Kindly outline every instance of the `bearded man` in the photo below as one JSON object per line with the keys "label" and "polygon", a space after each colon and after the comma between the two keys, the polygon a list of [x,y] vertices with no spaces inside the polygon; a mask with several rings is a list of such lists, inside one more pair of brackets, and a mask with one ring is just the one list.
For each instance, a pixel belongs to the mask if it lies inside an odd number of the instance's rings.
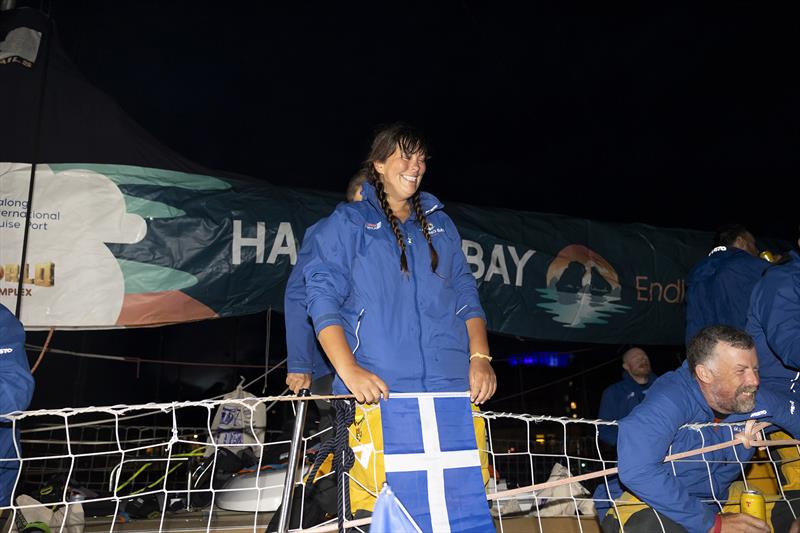
{"label": "bearded man", "polygon": [[[682,367],[659,378],[650,389],[644,401],[620,422],[618,442],[619,476],[623,489],[648,506],[622,519],[626,533],[675,532],[706,533],[747,531],[769,533],[770,529],[766,522],[745,514],[735,513],[720,514],[716,501],[725,501],[730,485],[742,474],[741,463],[749,460],[756,451],[741,444],[680,461],[663,462],[667,455],[730,441],[736,433],[744,431],[744,423],[749,420],[774,423],[796,437],[800,434],[800,412],[783,396],[768,389],[759,389],[758,359],[752,337],[731,326],[717,325],[704,328],[692,338],[687,348],[687,360]],[[793,518],[784,504],[770,507],[768,517],[777,531],[787,531]],[[602,525],[605,531],[619,531],[619,522],[611,510]],[[726,423],[732,426],[714,426],[713,423]],[[625,495],[617,501],[632,499]]]}

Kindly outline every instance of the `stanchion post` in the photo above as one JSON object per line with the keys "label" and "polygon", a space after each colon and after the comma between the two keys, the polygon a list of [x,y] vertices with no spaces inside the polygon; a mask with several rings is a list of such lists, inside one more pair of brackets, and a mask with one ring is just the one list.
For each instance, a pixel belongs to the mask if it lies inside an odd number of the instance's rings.
{"label": "stanchion post", "polygon": [[[294,425],[288,461],[285,481],[279,519],[278,530],[279,533],[287,533],[289,529],[289,518],[291,515],[291,511],[294,487],[298,466],[300,462],[300,452],[306,412],[308,401],[301,400],[297,402],[296,420]],[[311,392],[307,389],[302,389],[297,395],[301,397],[309,396]]]}

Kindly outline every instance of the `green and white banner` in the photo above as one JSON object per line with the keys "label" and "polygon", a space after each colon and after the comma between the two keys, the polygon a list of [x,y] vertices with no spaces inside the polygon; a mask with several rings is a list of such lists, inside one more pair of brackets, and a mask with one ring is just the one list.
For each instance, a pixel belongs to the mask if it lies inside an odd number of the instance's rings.
{"label": "green and white banner", "polygon": [[[248,181],[132,166],[85,164],[37,165],[32,206],[27,204],[31,167],[23,163],[0,163],[0,302],[14,310],[17,298],[22,298],[22,322],[29,328],[99,328],[144,326],[255,313],[270,307],[281,311],[284,288],[306,228],[333,210],[339,198],[331,194],[289,189],[254,180]],[[707,253],[712,241],[709,233],[637,225],[607,224],[556,215],[482,208],[446,202],[445,209],[461,231],[463,249],[476,279],[491,331],[528,338],[613,343],[681,344],[683,338],[685,279],[690,267]],[[26,262],[20,265],[26,212],[31,210]]]}

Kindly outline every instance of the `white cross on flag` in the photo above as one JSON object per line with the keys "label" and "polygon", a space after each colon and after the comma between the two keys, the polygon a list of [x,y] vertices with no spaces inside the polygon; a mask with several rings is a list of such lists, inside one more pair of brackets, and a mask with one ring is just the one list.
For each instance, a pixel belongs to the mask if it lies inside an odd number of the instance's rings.
{"label": "white cross on flag", "polygon": [[423,532],[444,533],[456,532],[473,533],[495,532],[495,528],[490,515],[483,483],[468,392],[460,393],[394,393],[388,401],[381,401],[381,415],[384,445],[384,458],[387,483]]}

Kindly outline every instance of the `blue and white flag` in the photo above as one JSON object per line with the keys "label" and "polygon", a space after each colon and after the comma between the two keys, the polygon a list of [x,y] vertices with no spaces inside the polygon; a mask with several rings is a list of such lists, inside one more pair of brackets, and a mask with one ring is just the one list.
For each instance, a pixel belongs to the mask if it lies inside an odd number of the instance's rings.
{"label": "blue and white flag", "polygon": [[460,393],[394,393],[388,401],[381,401],[381,415],[384,445],[384,459],[387,482],[423,532],[444,533],[483,533],[496,531],[489,511],[482,477],[468,392]]}

